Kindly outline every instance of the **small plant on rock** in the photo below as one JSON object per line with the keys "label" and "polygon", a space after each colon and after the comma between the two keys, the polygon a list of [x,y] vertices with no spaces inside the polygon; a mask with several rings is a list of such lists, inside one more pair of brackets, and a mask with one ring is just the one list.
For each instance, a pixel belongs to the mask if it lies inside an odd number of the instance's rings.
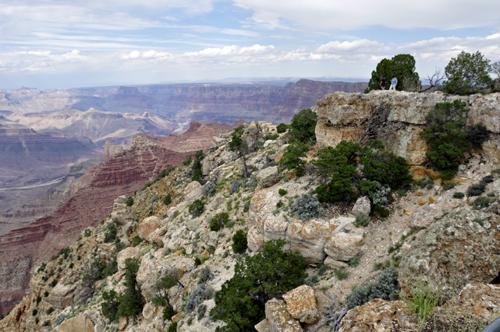
{"label": "small plant on rock", "polygon": [[163,203],[166,205],[170,205],[172,203],[172,199],[170,194],[169,194],[165,196],[163,200]]}
{"label": "small plant on rock", "polygon": [[202,195],[206,197],[213,196],[215,195],[216,191],[216,185],[213,183],[209,181],[202,187]]}
{"label": "small plant on rock", "polygon": [[197,199],[189,206],[189,212],[193,217],[197,217],[204,213],[205,207],[205,203],[203,200]]}
{"label": "small plant on rock", "polygon": [[222,212],[218,214],[211,218],[209,225],[211,231],[218,231],[225,226],[226,223],[229,219],[229,214],[226,212]]}
{"label": "small plant on rock", "polygon": [[356,219],[354,225],[357,227],[367,227],[370,221],[370,217],[362,213],[358,213],[356,216]]}
{"label": "small plant on rock", "polygon": [[296,199],[291,208],[293,213],[304,222],[314,218],[318,217],[324,214],[324,210],[321,206],[320,202],[308,194],[306,194]]}
{"label": "small plant on rock", "polygon": [[133,197],[129,197],[131,196],[127,197],[126,201],[125,202],[126,206],[130,207],[131,206],[134,204],[134,200]]}
{"label": "small plant on rock", "polygon": [[287,130],[289,126],[283,123],[281,123],[275,128],[277,128],[277,132],[279,133],[283,133]]}
{"label": "small plant on rock", "polygon": [[483,193],[485,192],[486,187],[487,183],[483,181],[480,181],[480,182],[476,184],[472,184],[467,190],[467,196],[479,196]]}
{"label": "small plant on rock", "polygon": [[238,230],[233,236],[232,238],[233,242],[232,247],[234,252],[238,254],[240,254],[246,251],[248,245],[247,240],[247,233],[246,233],[242,230]]}

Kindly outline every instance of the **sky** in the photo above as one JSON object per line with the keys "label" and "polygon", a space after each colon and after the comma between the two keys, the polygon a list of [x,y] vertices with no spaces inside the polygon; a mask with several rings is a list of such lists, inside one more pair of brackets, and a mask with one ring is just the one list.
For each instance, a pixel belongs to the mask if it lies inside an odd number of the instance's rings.
{"label": "sky", "polygon": [[500,0],[422,0],[418,1],[396,0],[354,0],[350,1],[326,0],[82,0],[0,0],[0,89],[16,89],[22,86],[44,89],[129,84],[151,84],[163,82],[201,82],[231,78],[300,77],[315,78],[328,77],[368,79],[380,60],[399,54],[410,54],[415,57],[419,76],[425,78],[444,66],[462,51],[471,52],[479,51],[492,62],[500,60]]}

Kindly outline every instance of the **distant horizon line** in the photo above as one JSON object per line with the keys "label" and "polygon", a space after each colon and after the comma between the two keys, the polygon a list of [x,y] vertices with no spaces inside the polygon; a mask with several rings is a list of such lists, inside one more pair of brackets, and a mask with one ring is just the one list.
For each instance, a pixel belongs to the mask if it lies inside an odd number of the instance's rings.
{"label": "distant horizon line", "polygon": [[288,83],[295,83],[302,79],[312,80],[326,82],[362,83],[367,83],[371,78],[355,77],[333,77],[329,76],[315,77],[300,77],[296,76],[284,77],[275,77],[271,76],[269,77],[230,77],[221,79],[191,80],[182,80],[162,81],[154,83],[146,83],[142,84],[132,83],[121,83],[101,85],[93,85],[62,88],[50,88],[42,89],[35,87],[31,87],[23,85],[16,89],[0,89],[0,92],[10,92],[25,89],[35,89],[40,91],[55,90],[69,90],[74,89],[123,87],[133,87],[157,85],[182,84],[212,84],[216,83],[223,84],[246,84],[266,83],[280,83],[285,85]]}

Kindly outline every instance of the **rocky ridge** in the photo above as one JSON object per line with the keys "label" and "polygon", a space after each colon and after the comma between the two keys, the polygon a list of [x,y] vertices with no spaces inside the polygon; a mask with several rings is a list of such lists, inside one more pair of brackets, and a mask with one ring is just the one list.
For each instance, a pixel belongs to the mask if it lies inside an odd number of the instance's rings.
{"label": "rocky ridge", "polygon": [[[3,315],[24,296],[29,287],[30,276],[35,265],[46,260],[61,249],[74,241],[82,229],[96,225],[112,212],[113,200],[120,194],[131,194],[143,187],[144,183],[154,178],[160,171],[169,167],[179,165],[189,155],[200,149],[206,149],[216,144],[214,140],[210,140],[211,135],[200,144],[199,137],[205,137],[202,132],[211,125],[202,125],[194,122],[192,131],[180,135],[179,141],[188,141],[194,136],[194,144],[186,144],[184,152],[174,151],[168,148],[168,141],[164,144],[160,141],[154,142],[148,139],[149,136],[143,134],[136,136],[131,146],[118,148],[112,144],[108,144],[105,162],[90,169],[82,181],[87,184],[80,188],[66,201],[52,213],[36,220],[27,226],[15,229],[0,237],[0,275],[2,280],[9,280],[0,286],[0,311]],[[230,125],[217,125],[215,130],[224,131],[230,129]],[[207,133],[213,135],[215,128]]]}
{"label": "rocky ridge", "polygon": [[[198,277],[207,266],[212,274],[204,286],[219,291],[223,283],[231,278],[239,255],[232,251],[232,235],[239,230],[247,231],[248,255],[254,255],[261,250],[264,241],[281,238],[286,241],[287,248],[299,252],[308,262],[308,284],[289,291],[280,299],[272,299],[265,304],[265,319],[254,327],[259,331],[331,331],[332,325],[320,326],[330,318],[331,297],[335,294],[340,307],[353,289],[377,280],[382,266],[395,266],[399,268],[398,280],[403,294],[410,294],[421,280],[444,297],[432,318],[443,332],[471,320],[484,326],[500,315],[498,286],[500,269],[498,263],[499,205],[473,206],[473,199],[454,199],[455,192],[465,192],[470,185],[491,174],[494,180],[488,183],[482,197],[498,200],[500,196],[499,162],[484,149],[492,142],[484,143],[482,156],[471,154],[468,163],[461,165],[454,188],[445,190],[434,172],[417,165],[411,171],[415,182],[428,175],[437,180],[422,187],[415,185],[407,192],[394,194],[395,200],[389,207],[391,214],[386,218],[372,218],[368,226],[360,228],[353,226],[354,212],[369,209],[362,198],[346,212],[329,206],[322,216],[303,222],[290,210],[294,202],[320,183],[311,174],[297,179],[292,172],[278,172],[279,161],[287,144],[288,132],[272,140],[263,139],[276,131],[268,122],[245,124],[243,139],[256,148],[247,156],[246,167],[252,174],[248,180],[241,179],[244,163],[228,146],[231,132],[216,138],[218,144],[207,152],[202,165],[204,179],[216,184],[217,190],[214,196],[205,193],[201,184],[191,181],[191,166],[180,166],[164,178],[134,195],[134,204],[128,206],[124,195],[114,201],[112,214],[101,225],[84,230],[78,240],[68,246],[68,257],[55,257],[31,279],[30,292],[0,324],[7,331],[67,331],[78,329],[99,332],[109,329],[116,331],[165,331],[175,322],[179,331],[213,331],[224,323],[213,320],[206,313],[216,305],[212,298],[203,299],[192,309],[187,309],[187,302],[199,288]],[[403,300],[393,301],[375,299],[348,311],[341,323],[339,331],[414,331],[426,328]],[[104,291],[123,291],[125,259],[133,257],[141,259],[137,280],[140,291],[146,302],[137,321],[125,318],[113,323],[103,317],[100,308]],[[84,283],[78,276],[85,263],[96,258],[109,262],[116,256],[118,271],[97,282],[97,291],[93,297],[87,297]],[[151,300],[156,291],[154,284],[167,273],[174,273],[184,288],[177,286],[170,290],[173,308],[179,313],[170,320],[162,318],[162,307],[156,307]],[[319,146],[346,128],[342,123],[333,123],[325,130],[325,109],[337,107],[345,96],[335,93],[319,102],[320,119],[316,128]],[[210,231],[209,220],[220,212],[228,212],[232,223],[218,231]],[[111,225],[118,226],[117,238],[126,247],[117,253],[113,244],[105,241]],[[386,106],[390,114],[400,106],[394,100],[407,98],[408,94],[396,92],[388,98]],[[188,208],[197,200],[205,200],[205,210],[195,218]],[[423,148],[409,155],[418,161],[425,152]],[[309,159],[317,154],[318,146],[309,151]],[[404,149],[395,149],[401,156],[408,156]],[[198,315],[200,306],[206,306],[204,315]],[[239,188],[232,190],[235,179],[239,181]],[[163,203],[168,194],[172,203]],[[484,97],[496,100],[497,94]],[[340,117],[337,110],[329,115]]]}

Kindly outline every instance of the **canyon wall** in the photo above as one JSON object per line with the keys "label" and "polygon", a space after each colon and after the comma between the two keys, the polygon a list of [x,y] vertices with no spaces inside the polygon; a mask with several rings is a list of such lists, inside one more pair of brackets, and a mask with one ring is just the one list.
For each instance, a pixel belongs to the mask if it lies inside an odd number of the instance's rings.
{"label": "canyon wall", "polygon": [[349,94],[340,92],[327,95],[318,101],[318,123],[316,127],[316,135],[318,144],[322,147],[327,146],[334,146],[342,140],[355,141],[362,135],[373,115],[379,116],[381,124],[378,128],[378,138],[383,142],[387,149],[400,156],[405,157],[410,164],[415,165],[421,164],[426,161],[427,143],[419,134],[425,129],[426,122],[425,117],[429,111],[433,109],[436,103],[453,101],[459,99],[467,104],[467,125],[475,125],[481,123],[485,125],[490,135],[490,139],[482,144],[483,155],[489,160],[495,163],[500,162],[500,94],[461,96],[446,95],[439,92],[426,94],[420,93],[380,91],[373,91],[368,94],[357,93]]}
{"label": "canyon wall", "polygon": [[[27,226],[15,229],[0,237],[0,281],[0,314],[4,315],[25,295],[29,288],[30,275],[34,267],[47,260],[60,250],[76,240],[83,229],[97,225],[111,213],[114,199],[121,195],[130,195],[141,188],[158,173],[168,167],[181,164],[188,154],[194,154],[195,150],[206,149],[216,144],[211,135],[217,135],[234,127],[234,125],[206,124],[194,122],[188,131],[179,135],[175,134],[170,138],[157,138],[143,134],[136,135],[131,146],[114,149],[112,145],[107,145],[113,152],[108,152],[105,163],[94,167],[86,174],[88,185],[80,189],[54,212],[33,222]],[[184,151],[170,149],[169,147],[187,141]]]}

